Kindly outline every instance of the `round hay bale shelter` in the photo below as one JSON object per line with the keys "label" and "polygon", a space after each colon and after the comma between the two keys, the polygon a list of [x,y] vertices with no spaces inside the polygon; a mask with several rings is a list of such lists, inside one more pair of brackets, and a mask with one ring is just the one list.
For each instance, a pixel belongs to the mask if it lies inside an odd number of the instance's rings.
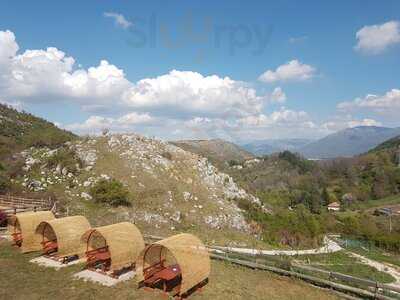
{"label": "round hay bale shelter", "polygon": [[78,255],[80,257],[84,254],[85,248],[81,241],[82,235],[91,228],[91,226],[86,218],[82,216],[69,216],[71,217],[66,217],[49,221],[42,222],[37,226],[36,232],[42,239],[41,243],[44,254],[52,254],[61,257],[66,257]]}
{"label": "round hay bale shelter", "polygon": [[[183,296],[195,288],[207,282],[210,272],[210,257],[207,249],[201,241],[196,237],[190,234],[179,234],[151,244],[144,249],[137,260],[136,267],[137,276],[141,285],[149,286],[154,288],[158,286],[163,288],[164,292],[171,292],[175,295]],[[170,280],[173,286],[168,286]]]}
{"label": "round hay bale shelter", "polygon": [[136,261],[139,255],[145,247],[144,239],[141,233],[134,224],[127,222],[119,223],[95,228],[89,230],[82,236],[81,240],[86,249],[87,266],[96,268],[101,267],[105,271],[117,271],[127,267],[131,267]]}
{"label": "round hay bale shelter", "polygon": [[42,248],[40,243],[41,241],[40,237],[35,233],[37,227],[41,222],[48,221],[55,219],[54,214],[49,211],[40,211],[36,212],[24,212],[13,215],[8,218],[8,232],[13,238],[14,243],[19,246],[22,253],[37,251],[41,250]]}

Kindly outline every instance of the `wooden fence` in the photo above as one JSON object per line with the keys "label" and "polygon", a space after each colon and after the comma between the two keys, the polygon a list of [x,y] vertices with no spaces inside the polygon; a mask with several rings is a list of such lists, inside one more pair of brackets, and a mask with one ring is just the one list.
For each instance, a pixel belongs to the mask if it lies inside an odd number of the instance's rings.
{"label": "wooden fence", "polygon": [[8,215],[28,211],[34,211],[49,210],[52,208],[53,204],[51,200],[41,199],[36,199],[19,197],[8,195],[0,195],[0,206],[1,210],[5,212]]}

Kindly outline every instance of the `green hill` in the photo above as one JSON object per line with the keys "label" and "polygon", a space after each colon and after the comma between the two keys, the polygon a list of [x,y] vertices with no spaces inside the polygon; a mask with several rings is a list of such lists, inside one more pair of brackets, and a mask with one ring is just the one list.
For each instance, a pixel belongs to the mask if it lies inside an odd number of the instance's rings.
{"label": "green hill", "polygon": [[6,105],[0,104],[0,159],[6,156],[17,149],[27,148],[33,146],[40,147],[45,146],[52,148],[59,146],[67,141],[74,139],[76,136],[70,132],[60,129],[52,123],[28,113],[18,111]]}
{"label": "green hill", "polygon": [[376,151],[387,150],[396,150],[400,148],[400,136],[399,136],[392,138],[382,143],[373,149],[372,152]]}

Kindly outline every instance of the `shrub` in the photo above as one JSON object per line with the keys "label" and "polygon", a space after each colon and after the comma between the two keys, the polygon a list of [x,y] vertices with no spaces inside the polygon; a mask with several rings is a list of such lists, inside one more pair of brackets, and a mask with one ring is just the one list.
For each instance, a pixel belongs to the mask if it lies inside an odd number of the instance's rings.
{"label": "shrub", "polygon": [[81,160],[77,157],[75,152],[72,150],[65,148],[61,148],[53,155],[47,158],[47,165],[51,168],[53,168],[59,165],[68,169],[69,172],[75,173],[79,170],[77,170],[77,165],[81,168],[83,164]]}
{"label": "shrub", "polygon": [[131,204],[130,200],[131,196],[129,192],[125,186],[119,181],[115,179],[108,180],[102,179],[95,184],[90,190],[90,194],[96,202],[108,204],[114,206],[130,206]]}
{"label": "shrub", "polygon": [[230,159],[228,163],[230,167],[231,167],[241,164],[239,162],[233,159],[231,161]]}
{"label": "shrub", "polygon": [[9,178],[0,172],[0,194],[4,194],[5,193],[9,190],[11,184]]}
{"label": "shrub", "polygon": [[161,156],[169,160],[172,160],[173,158],[171,153],[167,151],[165,151],[161,153]]}

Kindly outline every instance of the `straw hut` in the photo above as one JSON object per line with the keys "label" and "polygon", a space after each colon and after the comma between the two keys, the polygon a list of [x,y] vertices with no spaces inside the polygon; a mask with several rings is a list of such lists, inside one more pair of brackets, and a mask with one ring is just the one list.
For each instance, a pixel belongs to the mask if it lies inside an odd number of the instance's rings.
{"label": "straw hut", "polygon": [[44,221],[49,221],[55,219],[53,213],[49,211],[40,211],[38,212],[26,212],[18,213],[9,217],[8,222],[8,230],[10,234],[13,238],[15,244],[20,247],[21,252],[24,253],[41,250],[41,240],[39,236],[35,234],[35,230],[40,223]]}
{"label": "straw hut", "polygon": [[115,271],[120,270],[123,268],[132,266],[136,261],[139,255],[145,247],[144,240],[142,234],[134,224],[126,222],[94,228],[89,230],[82,236],[81,241],[86,248],[87,265],[89,268],[93,266],[101,266],[104,271]]}
{"label": "straw hut", "polygon": [[[207,249],[201,241],[196,237],[190,234],[179,234],[165,239],[149,245],[143,250],[138,259],[136,265],[136,272],[138,277],[138,281],[143,285],[153,287],[157,284],[161,284],[165,292],[172,291],[176,295],[182,296],[191,290],[207,281],[210,273],[210,257]],[[175,280],[174,287],[168,287],[168,280]],[[170,275],[175,272],[176,278]]]}
{"label": "straw hut", "polygon": [[60,257],[65,257],[77,255],[81,256],[85,253],[85,248],[81,241],[82,235],[91,228],[90,224],[86,218],[82,216],[72,216],[68,217],[42,222],[37,226],[36,233],[41,237],[44,254],[48,254],[53,253]]}

